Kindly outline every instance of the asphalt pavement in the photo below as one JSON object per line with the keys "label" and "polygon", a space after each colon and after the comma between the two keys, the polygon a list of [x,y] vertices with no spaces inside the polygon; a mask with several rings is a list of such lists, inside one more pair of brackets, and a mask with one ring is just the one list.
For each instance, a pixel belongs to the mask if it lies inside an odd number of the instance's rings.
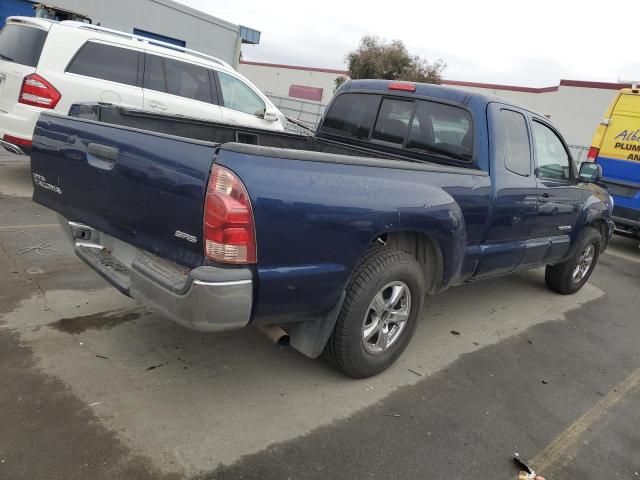
{"label": "asphalt pavement", "polygon": [[588,284],[574,296],[558,296],[545,288],[542,269],[461,287],[428,299],[418,330],[407,351],[391,369],[374,378],[356,381],[343,376],[319,360],[309,360],[289,349],[278,349],[254,328],[218,334],[202,334],[185,330],[118,293],[74,256],[57,225],[56,215],[32,202],[28,161],[0,155],[0,335],[0,479],[370,479],[518,478],[510,457],[517,451],[548,479],[640,478],[640,299],[640,242],[616,236]]}

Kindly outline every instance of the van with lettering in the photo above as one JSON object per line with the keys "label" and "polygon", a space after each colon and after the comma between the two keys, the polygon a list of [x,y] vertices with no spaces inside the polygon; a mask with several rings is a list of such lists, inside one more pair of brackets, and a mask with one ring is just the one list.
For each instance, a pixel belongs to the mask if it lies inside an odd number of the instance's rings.
{"label": "van with lettering", "polygon": [[607,188],[614,201],[613,218],[618,233],[626,233],[640,238],[640,89],[635,84],[630,88],[621,89],[613,100],[595,133],[588,154],[587,161],[594,162],[600,165],[603,171],[602,182]]}

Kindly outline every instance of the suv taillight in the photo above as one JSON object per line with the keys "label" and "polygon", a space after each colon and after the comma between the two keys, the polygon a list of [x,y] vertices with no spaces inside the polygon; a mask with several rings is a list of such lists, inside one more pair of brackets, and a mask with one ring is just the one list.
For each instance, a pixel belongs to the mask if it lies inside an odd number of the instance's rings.
{"label": "suv taillight", "polygon": [[41,76],[35,73],[26,76],[23,81],[21,90],[19,96],[19,103],[36,106],[41,108],[54,109],[61,98],[61,95],[56,88]]}
{"label": "suv taillight", "polygon": [[599,148],[593,146],[589,148],[587,155],[586,161],[589,162],[595,162],[599,153]]}
{"label": "suv taillight", "polygon": [[244,186],[238,177],[234,173],[222,166],[214,165],[212,169],[207,188],[204,210],[204,252],[206,257],[212,260],[225,263],[242,264],[256,263],[256,244],[253,214],[250,199]]}

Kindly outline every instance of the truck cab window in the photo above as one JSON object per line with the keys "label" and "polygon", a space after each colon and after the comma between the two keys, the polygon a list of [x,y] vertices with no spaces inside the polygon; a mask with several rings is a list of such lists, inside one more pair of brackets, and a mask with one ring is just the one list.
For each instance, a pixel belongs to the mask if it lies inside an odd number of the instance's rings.
{"label": "truck cab window", "polygon": [[426,101],[419,101],[410,130],[407,148],[419,150],[439,152],[457,157],[469,161],[472,157],[473,143],[472,124],[470,114],[464,109],[449,105]]}
{"label": "truck cab window", "polygon": [[349,137],[362,138],[368,138],[376,117],[381,97],[378,95],[350,93],[346,93],[338,96],[332,103],[323,122],[322,129],[334,133]]}
{"label": "truck cab window", "polygon": [[528,176],[531,170],[531,150],[526,120],[524,116],[520,113],[510,110],[502,109],[500,115],[505,133],[504,152],[504,157],[505,167],[510,171],[519,175]]}
{"label": "truck cab window", "polygon": [[414,107],[414,101],[388,98],[384,98],[382,102],[372,137],[373,139],[402,145],[407,135],[407,130],[410,122]]}
{"label": "truck cab window", "polygon": [[562,142],[555,132],[545,125],[535,120],[532,124],[532,128],[538,171],[538,177],[556,180],[569,180],[571,177],[570,162],[570,158]]}
{"label": "truck cab window", "polygon": [[226,108],[257,116],[264,115],[266,108],[265,103],[247,86],[244,83],[232,76],[221,72],[217,72],[220,84],[223,101],[222,105]]}

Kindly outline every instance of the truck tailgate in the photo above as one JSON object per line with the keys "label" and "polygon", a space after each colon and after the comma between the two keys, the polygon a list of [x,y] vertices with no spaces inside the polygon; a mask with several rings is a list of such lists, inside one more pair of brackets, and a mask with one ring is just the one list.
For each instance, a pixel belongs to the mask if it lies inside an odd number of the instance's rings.
{"label": "truck tailgate", "polygon": [[188,267],[194,267],[203,264],[202,223],[206,187],[215,152],[216,145],[198,141],[53,114],[41,114],[34,133],[31,164],[34,187],[34,201],[56,211],[68,220],[85,224],[154,254]]}

